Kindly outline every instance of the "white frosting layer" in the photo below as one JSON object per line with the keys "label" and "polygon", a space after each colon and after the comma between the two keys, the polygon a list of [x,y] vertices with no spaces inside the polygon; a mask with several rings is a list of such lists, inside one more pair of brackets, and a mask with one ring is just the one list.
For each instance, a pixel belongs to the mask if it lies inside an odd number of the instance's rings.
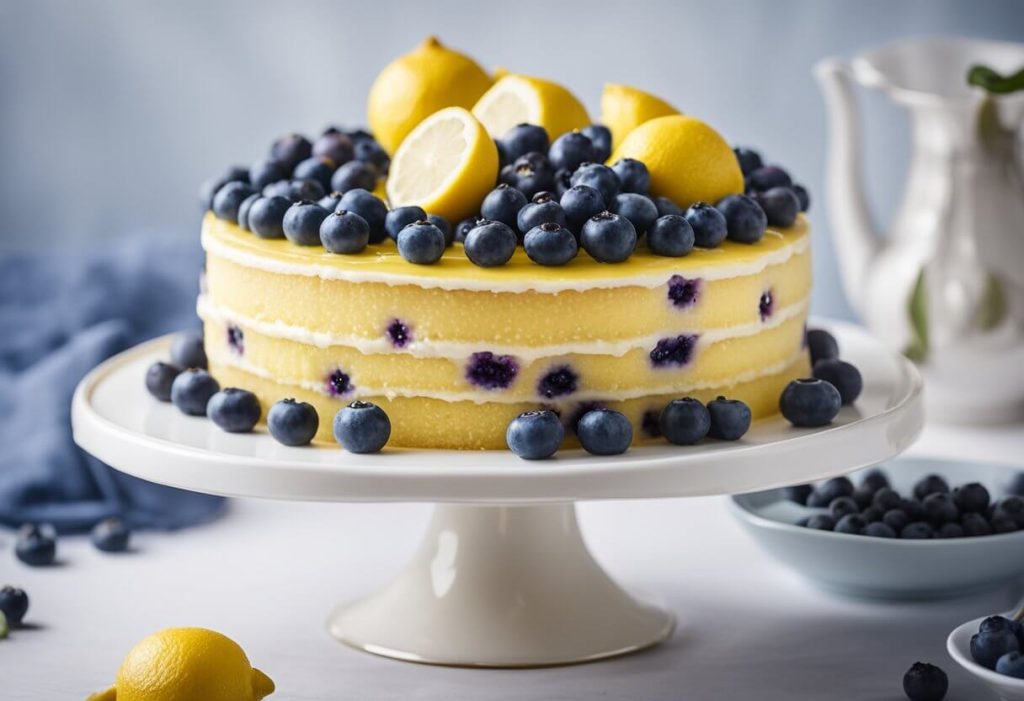
{"label": "white frosting layer", "polygon": [[[207,252],[242,266],[279,274],[313,277],[329,280],[382,283],[393,286],[404,285],[451,290],[521,293],[531,291],[550,293],[606,288],[633,287],[654,288],[665,284],[667,272],[641,273],[634,276],[608,277],[586,280],[530,278],[522,277],[506,280],[427,276],[411,274],[403,275],[364,268],[343,268],[321,265],[309,262],[292,263],[253,253],[225,243],[203,229],[201,243]],[[783,263],[793,256],[803,252],[809,247],[809,236],[802,236],[787,245],[764,254],[751,261],[729,265],[715,264],[685,269],[685,277],[690,279],[701,278],[707,280],[727,279],[757,274],[766,268]],[[765,236],[784,238],[779,232],[769,230]]]}
{"label": "white frosting layer", "polygon": [[197,302],[197,312],[201,318],[240,326],[265,336],[284,339],[321,348],[338,346],[353,347],[365,354],[405,353],[417,357],[437,357],[459,360],[469,358],[472,354],[485,350],[501,355],[511,355],[528,364],[538,359],[571,354],[621,356],[637,348],[650,349],[661,339],[684,334],[698,334],[703,345],[728,339],[752,335],[779,325],[805,312],[808,306],[808,300],[777,309],[768,320],[716,329],[698,330],[684,328],[661,330],[656,334],[615,341],[592,341],[540,346],[497,346],[425,339],[418,339],[401,348],[395,348],[384,336],[373,339],[337,336],[287,324],[281,321],[267,322],[236,313],[212,302],[206,295],[200,295]]}

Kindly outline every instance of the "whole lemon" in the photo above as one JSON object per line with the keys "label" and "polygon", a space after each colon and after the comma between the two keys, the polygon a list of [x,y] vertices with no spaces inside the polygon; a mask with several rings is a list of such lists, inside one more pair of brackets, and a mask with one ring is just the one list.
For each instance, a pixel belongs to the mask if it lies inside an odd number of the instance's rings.
{"label": "whole lemon", "polygon": [[217,632],[201,628],[172,628],[160,631],[143,639],[126,656],[118,672],[115,685],[106,691],[90,696],[88,701],[257,701],[274,692],[274,683],[265,674],[253,668],[241,647],[229,638]]}
{"label": "whole lemon", "polygon": [[552,81],[522,74],[504,73],[472,108],[473,114],[486,128],[492,137],[499,138],[516,125],[526,123],[543,127],[552,141],[564,133],[582,128],[591,122],[583,104],[565,87]]}
{"label": "whole lemon", "polygon": [[609,83],[604,86],[600,101],[601,111],[601,123],[608,127],[612,134],[612,142],[614,146],[620,145],[628,134],[638,126],[654,118],[670,115],[679,114],[679,110],[657,96],[627,85]]}
{"label": "whole lemon", "polygon": [[467,56],[443,46],[437,38],[429,37],[413,51],[398,58],[384,68],[374,81],[368,97],[368,123],[378,141],[392,155],[407,134],[426,117],[443,108],[451,106],[472,107],[478,99],[492,85],[492,79],[477,63]]}
{"label": "whole lemon", "polygon": [[719,133],[704,122],[691,116],[671,115],[649,120],[632,130],[615,150],[610,160],[614,162],[623,158],[631,158],[644,162],[650,173],[650,191],[653,196],[665,196],[683,208],[699,201],[714,204],[725,196],[743,191],[744,179],[737,159],[732,149]]}

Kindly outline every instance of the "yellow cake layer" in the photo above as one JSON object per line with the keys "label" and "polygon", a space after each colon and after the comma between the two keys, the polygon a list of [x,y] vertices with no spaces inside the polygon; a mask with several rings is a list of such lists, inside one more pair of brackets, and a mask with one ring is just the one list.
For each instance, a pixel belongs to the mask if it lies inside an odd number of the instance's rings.
{"label": "yellow cake layer", "polygon": [[[508,423],[519,413],[537,408],[538,404],[533,402],[511,403],[459,401],[454,402],[420,397],[397,397],[393,399],[381,396],[363,398],[381,406],[388,414],[392,424],[390,447],[457,449],[506,449],[505,434]],[[257,394],[266,412],[276,400],[292,397],[311,403],[320,415],[320,427],[316,441],[333,444],[331,425],[334,414],[350,400],[330,398],[321,393],[259,377],[233,366],[212,361],[209,369],[222,385],[245,388]],[[778,410],[778,398],[787,382],[809,374],[809,359],[802,353],[793,364],[779,372],[747,382],[686,393],[706,402],[721,394],[742,400],[750,406],[755,420],[776,414]],[[679,395],[660,394],[626,401],[600,402],[600,405],[623,412],[634,426],[634,443],[655,440],[644,429],[644,414],[651,411],[653,417],[669,401]],[[558,410],[566,420],[583,410],[579,402],[547,403]]]}
{"label": "yellow cake layer", "polygon": [[[474,358],[419,357],[399,352],[367,354],[350,346],[319,347],[260,333],[244,325],[228,327],[222,320],[207,314],[205,321],[208,357],[219,364],[237,364],[259,375],[278,379],[284,383],[331,391],[330,376],[339,371],[345,375],[344,397],[351,399],[380,395],[425,396],[445,399],[510,402],[549,401],[552,393],[540,390],[542,377],[565,368],[575,376],[576,390],[563,398],[635,397],[650,394],[691,391],[696,388],[727,386],[739,379],[751,379],[789,364],[802,348],[806,310],[802,305],[780,323],[768,325],[758,332],[706,342],[698,337],[689,363],[654,366],[649,355],[653,347],[637,347],[621,355],[569,354],[525,360],[511,355],[508,359],[518,370],[507,388],[482,388],[466,378]],[[238,340],[232,346],[229,335]]]}

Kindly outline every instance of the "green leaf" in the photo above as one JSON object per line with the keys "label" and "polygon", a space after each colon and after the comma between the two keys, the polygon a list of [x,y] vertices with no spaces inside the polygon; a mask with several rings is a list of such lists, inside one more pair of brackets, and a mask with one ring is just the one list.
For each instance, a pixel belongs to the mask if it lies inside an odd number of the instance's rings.
{"label": "green leaf", "polygon": [[1024,89],[1024,66],[1012,75],[1004,76],[988,66],[980,65],[974,65],[968,70],[967,77],[968,84],[980,87],[993,94],[1008,94]]}
{"label": "green leaf", "polygon": [[913,338],[909,344],[904,348],[904,355],[916,362],[921,363],[926,359],[928,352],[928,335],[927,312],[925,278],[925,272],[922,268],[918,276],[913,290],[909,299],[908,310]]}

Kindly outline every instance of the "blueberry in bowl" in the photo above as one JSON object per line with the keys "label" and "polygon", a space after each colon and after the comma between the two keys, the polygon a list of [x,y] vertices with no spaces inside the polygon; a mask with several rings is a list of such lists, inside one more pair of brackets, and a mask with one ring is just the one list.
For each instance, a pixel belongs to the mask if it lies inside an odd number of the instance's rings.
{"label": "blueberry in bowl", "polygon": [[1024,701],[1024,636],[1021,632],[1021,619],[1024,615],[1024,610],[999,615],[991,615],[969,621],[954,629],[947,638],[947,650],[950,656],[968,673],[991,688],[1000,698],[1010,701]]}

